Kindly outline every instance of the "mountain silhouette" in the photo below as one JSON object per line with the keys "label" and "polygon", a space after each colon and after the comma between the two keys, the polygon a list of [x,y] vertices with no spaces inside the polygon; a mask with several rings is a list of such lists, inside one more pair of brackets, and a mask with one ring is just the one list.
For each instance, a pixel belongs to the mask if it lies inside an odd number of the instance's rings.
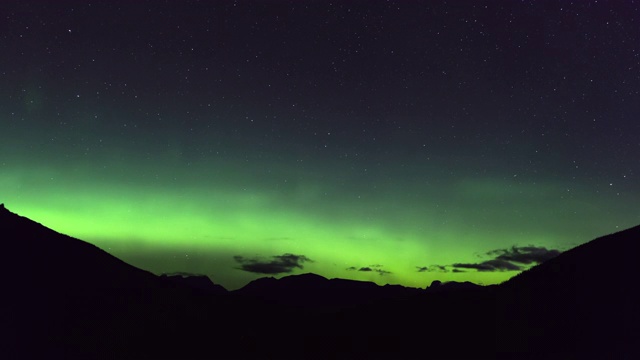
{"label": "mountain silhouette", "polygon": [[330,279],[311,273],[296,275],[291,275],[276,279],[272,277],[260,278],[233,292],[242,296],[250,297],[270,302],[293,307],[304,307],[316,309],[335,310],[347,307],[357,306],[390,298],[402,298],[412,296],[419,293],[419,289],[388,285],[380,286],[372,282],[351,280],[335,278]]}
{"label": "mountain silhouette", "polygon": [[[527,334],[528,343],[519,345],[527,350],[535,343],[544,343],[549,347],[568,352],[586,348],[609,351],[609,355],[622,351],[629,352],[628,345],[640,339],[640,293],[637,289],[639,270],[637,266],[637,258],[640,251],[640,225],[629,229],[595,239],[565,252],[512,278],[499,286],[501,305],[510,310],[510,315],[501,319],[502,325]],[[509,343],[515,346],[519,339],[512,339]]]}
{"label": "mountain silhouette", "polygon": [[450,281],[446,282],[442,282],[438,280],[436,280],[431,283],[431,285],[424,290],[431,293],[436,292],[459,291],[476,289],[481,286],[468,281],[462,282]]}
{"label": "mountain silhouette", "polygon": [[[3,300],[5,307],[2,317],[4,352],[8,358],[33,358],[45,355],[54,358],[94,358],[98,356],[118,358],[177,357],[181,354],[198,353],[202,349],[184,347],[200,337],[198,333],[185,333],[181,329],[219,319],[230,302],[224,297],[211,298],[197,295],[186,285],[180,285],[128,264],[93,245],[57,232],[27,218],[17,215],[0,205],[0,237],[4,256],[3,267]],[[233,331],[233,323],[227,323],[228,327]]]}
{"label": "mountain silhouette", "polygon": [[222,286],[213,282],[209,277],[205,275],[183,274],[163,274],[159,277],[178,286],[187,287],[194,290],[199,291],[205,294],[226,294],[228,291]]}
{"label": "mountain silhouette", "polygon": [[151,273],[128,264],[91,244],[56,232],[36,222],[11,212],[0,204],[0,233],[4,239],[2,245],[6,256],[4,265],[8,271],[19,272],[20,276],[9,277],[9,281],[17,281],[13,285],[25,291],[47,292],[53,289],[62,289],[74,292],[81,283],[83,291],[108,291],[115,288],[132,290],[138,292],[141,285],[154,287],[159,284],[157,277]]}
{"label": "mountain silhouette", "polygon": [[469,283],[434,283],[425,290],[342,279],[330,279],[314,274],[258,279],[235,291],[227,291],[206,277],[181,274],[158,276],[130,265],[91,244],[59,233],[29,219],[10,212],[2,205],[0,209],[0,236],[4,257],[4,300],[2,349],[7,358],[116,358],[120,359],[199,358],[475,358],[635,358],[640,322],[636,287],[638,271],[635,266],[640,238],[640,226],[599,238],[567,251],[497,286],[479,286]]}

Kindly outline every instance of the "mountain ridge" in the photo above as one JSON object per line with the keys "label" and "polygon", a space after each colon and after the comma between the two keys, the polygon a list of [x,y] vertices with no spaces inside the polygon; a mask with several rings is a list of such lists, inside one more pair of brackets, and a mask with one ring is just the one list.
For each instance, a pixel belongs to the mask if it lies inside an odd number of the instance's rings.
{"label": "mountain ridge", "polygon": [[[344,357],[369,358],[410,357],[418,350],[433,358],[517,358],[607,356],[628,356],[637,352],[634,340],[640,337],[639,298],[634,288],[639,270],[633,266],[640,241],[640,226],[597,238],[538,265],[502,284],[482,287],[463,283],[450,283],[451,291],[428,291],[447,284],[433,285],[425,290],[343,279],[329,279],[312,273],[254,280],[239,290],[222,292],[194,291],[200,284],[209,290],[212,283],[208,277],[169,279],[132,266],[91,244],[56,232],[39,223],[11,212],[0,204],[0,235],[6,237],[2,244],[8,253],[22,255],[10,257],[2,265],[21,270],[6,283],[10,312],[3,314],[2,323],[13,331],[2,341],[9,341],[10,358],[32,358],[41,350],[51,357],[78,358],[112,357],[117,358],[199,358],[217,356],[225,358],[287,357],[328,358]],[[425,350],[421,347],[426,338],[432,346]],[[299,324],[305,324],[304,331],[298,331]],[[216,346],[208,346],[214,338]]]}

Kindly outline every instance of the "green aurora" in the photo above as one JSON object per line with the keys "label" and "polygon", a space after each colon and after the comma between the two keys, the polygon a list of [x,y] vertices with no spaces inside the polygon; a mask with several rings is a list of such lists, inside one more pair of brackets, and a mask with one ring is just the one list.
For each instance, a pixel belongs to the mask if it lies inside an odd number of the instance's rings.
{"label": "green aurora", "polygon": [[311,259],[291,268],[291,274],[313,272],[319,275],[422,287],[437,279],[495,284],[516,275],[518,271],[438,271],[438,265],[476,264],[491,258],[490,251],[529,245],[562,251],[609,233],[639,224],[640,85],[638,50],[640,31],[632,4],[583,1],[563,4],[461,1],[454,4],[443,2],[214,1],[206,2],[109,1],[77,2],[69,6],[50,1],[4,1],[0,67],[0,200],[10,210],[60,232],[88,241],[132,264],[155,273],[180,272],[204,274],[231,290],[265,274],[244,271],[238,259],[264,259],[289,253]]}
{"label": "green aurora", "polygon": [[[229,164],[222,164],[213,171],[188,172],[186,168],[178,172],[186,176],[153,175],[153,180],[135,174],[161,174],[132,164],[115,169],[95,167],[34,166],[27,171],[5,165],[0,180],[3,199],[13,211],[38,221],[58,231],[92,243],[132,264],[156,273],[185,272],[209,275],[216,282],[234,290],[260,275],[240,271],[232,256],[273,256],[287,253],[302,254],[313,260],[294,272],[314,272],[327,277],[339,277],[423,287],[435,280],[472,281],[485,284],[500,283],[517,273],[513,271],[448,273],[417,272],[417,267],[460,262],[479,262],[489,250],[513,246],[535,245],[564,250],[600,235],[635,225],[638,216],[632,211],[635,205],[630,196],[616,196],[616,201],[609,201],[610,193],[594,194],[579,188],[569,192],[563,184],[549,181],[533,185],[521,183],[513,179],[483,178],[453,179],[430,186],[410,182],[400,173],[381,182],[371,191],[372,184],[340,182],[344,175],[318,181],[293,169],[280,169],[271,176],[281,178],[285,172],[298,180],[274,184],[275,180],[249,167],[235,169]],[[364,267],[379,263],[389,274],[348,271],[349,267]]]}

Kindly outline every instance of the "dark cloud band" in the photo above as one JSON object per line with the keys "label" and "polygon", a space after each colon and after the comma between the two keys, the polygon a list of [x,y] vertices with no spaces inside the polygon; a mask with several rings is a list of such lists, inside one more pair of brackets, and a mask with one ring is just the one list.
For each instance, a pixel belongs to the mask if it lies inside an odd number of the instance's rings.
{"label": "dark cloud band", "polygon": [[386,275],[391,274],[391,272],[383,269],[381,268],[384,266],[377,264],[373,265],[371,265],[364,267],[359,267],[352,266],[345,269],[349,271],[370,272],[375,272],[382,276]]}
{"label": "dark cloud band", "polygon": [[547,249],[546,247],[526,246],[522,247],[514,246],[510,248],[491,250],[486,254],[494,258],[476,263],[456,263],[447,265],[416,266],[417,272],[463,272],[466,270],[474,270],[482,272],[509,271],[518,271],[527,269],[529,266],[538,264],[558,256],[561,252],[556,249]]}
{"label": "dark cloud band", "polygon": [[240,265],[239,269],[244,271],[261,274],[273,274],[290,273],[294,268],[302,269],[305,262],[314,262],[304,255],[297,255],[288,253],[283,255],[273,256],[268,260],[261,258],[249,258],[237,255],[232,258]]}

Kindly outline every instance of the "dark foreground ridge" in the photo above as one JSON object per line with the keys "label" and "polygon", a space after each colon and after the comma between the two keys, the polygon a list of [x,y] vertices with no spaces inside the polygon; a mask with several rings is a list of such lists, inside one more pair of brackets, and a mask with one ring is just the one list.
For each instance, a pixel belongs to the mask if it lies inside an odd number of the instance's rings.
{"label": "dark foreground ridge", "polygon": [[469,283],[437,284],[423,290],[340,279],[329,279],[313,274],[259,279],[236,291],[228,292],[205,277],[192,277],[184,275],[158,276],[125,263],[93,245],[56,232],[0,206],[0,244],[3,250],[3,297],[6,303],[2,317],[4,358],[21,359],[40,357],[55,358],[179,359],[200,358],[345,358],[577,358],[584,357],[631,358],[639,353],[636,344],[640,336],[640,297],[636,288],[639,270],[635,264],[640,248],[640,226],[599,238],[568,251],[519,275],[499,286],[481,287]]}

